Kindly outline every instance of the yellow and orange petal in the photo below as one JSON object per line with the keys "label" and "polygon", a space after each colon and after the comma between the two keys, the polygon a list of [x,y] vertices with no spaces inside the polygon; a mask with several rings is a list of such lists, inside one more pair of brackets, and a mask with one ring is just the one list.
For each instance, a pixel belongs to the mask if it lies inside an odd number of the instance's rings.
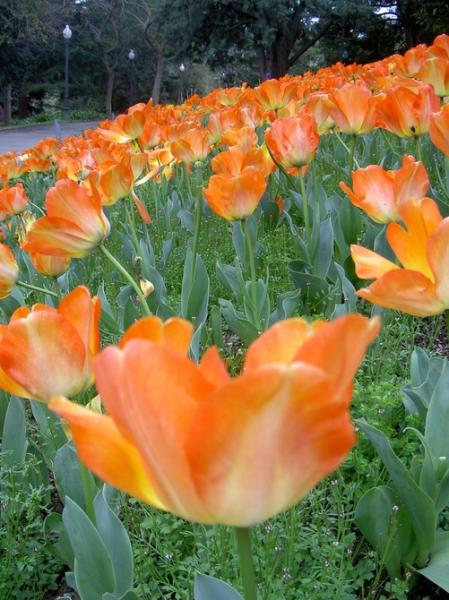
{"label": "yellow and orange petal", "polygon": [[297,168],[308,164],[313,158],[319,143],[319,136],[317,132],[316,122],[311,114],[303,113],[296,117],[276,119],[265,135],[265,139],[267,146],[274,161],[285,169],[293,167]]}
{"label": "yellow and orange petal", "polygon": [[15,285],[17,280],[19,271],[17,263],[12,250],[4,244],[0,244],[0,299],[6,298],[10,293]]}
{"label": "yellow and orange petal", "polygon": [[266,181],[262,174],[253,167],[246,167],[237,177],[228,177],[224,175],[215,175],[210,178],[208,188],[204,190],[204,194],[211,209],[217,214],[227,220],[236,220],[243,219],[251,215],[257,207],[266,189]]}

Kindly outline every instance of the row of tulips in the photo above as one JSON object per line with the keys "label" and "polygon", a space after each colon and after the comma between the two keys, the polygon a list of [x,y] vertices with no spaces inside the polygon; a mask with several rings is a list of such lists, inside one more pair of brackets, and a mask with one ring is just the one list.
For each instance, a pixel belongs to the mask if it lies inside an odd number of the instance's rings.
{"label": "row of tulips", "polygon": [[[445,206],[426,196],[431,184],[422,159],[429,141],[449,157],[449,44],[449,35],[440,35],[430,47],[422,46],[368,65],[335,65],[312,74],[267,81],[258,86],[215,90],[203,98],[193,96],[180,106],[140,104],[82,137],[43,141],[23,154],[8,153],[0,158],[0,216],[5,244],[0,244],[0,297],[15,302],[17,286],[43,296],[47,302],[15,308],[0,329],[0,388],[18,397],[35,400],[54,411],[68,424],[80,459],[97,477],[150,505],[189,520],[236,526],[245,598],[255,600],[257,592],[249,554],[249,538],[247,528],[295,505],[323,478],[339,466],[356,441],[349,411],[354,375],[381,326],[378,319],[353,314],[356,278],[376,281],[356,294],[376,305],[420,316],[438,315],[449,310],[449,219],[442,216]],[[200,250],[202,233],[211,211],[231,223],[237,261],[233,266],[217,264],[217,277],[235,296],[238,308],[224,298],[219,305],[227,324],[249,345],[240,375],[231,377],[215,345],[200,355],[206,331],[215,318],[208,308],[210,281]],[[55,305],[61,281],[98,250],[126,283],[133,311],[130,323],[123,321],[118,344],[101,349],[99,329],[101,304],[110,321],[115,318],[106,296],[93,298],[85,285],[77,286]],[[297,258],[289,267],[300,288],[276,298],[277,309],[271,313],[269,283],[259,278],[257,227],[274,211],[277,226],[290,230]],[[180,318],[170,304],[163,279],[155,265],[149,232],[171,228],[174,217],[193,235],[185,252]],[[317,172],[329,149],[333,156],[345,152],[341,188],[364,218],[340,198],[337,209],[317,198],[320,187]],[[367,133],[394,148],[396,135],[413,144],[417,160],[401,147],[402,166],[392,171],[377,165],[360,166]],[[329,311],[335,320],[309,322],[296,316],[300,301],[306,313],[313,314],[309,289],[314,286],[327,301],[332,288],[338,298]],[[95,525],[94,478],[81,466],[85,513]],[[111,251],[114,235],[120,233],[131,248],[132,267]],[[200,580],[218,597],[234,599],[237,593],[221,582]],[[435,553],[434,538],[412,557],[422,569]],[[84,600],[96,599],[85,586],[79,561],[73,585]],[[29,262],[42,277],[38,286],[25,278]],[[358,243],[375,238],[387,257]],[[77,511],[71,506],[65,516],[68,531]],[[163,241],[168,258],[176,232]],[[85,404],[95,396],[94,383],[101,402]],[[197,600],[211,596],[196,589]],[[438,584],[449,589],[445,578],[436,578]],[[351,254],[357,278],[347,260]],[[342,211],[351,211],[345,225]]]}

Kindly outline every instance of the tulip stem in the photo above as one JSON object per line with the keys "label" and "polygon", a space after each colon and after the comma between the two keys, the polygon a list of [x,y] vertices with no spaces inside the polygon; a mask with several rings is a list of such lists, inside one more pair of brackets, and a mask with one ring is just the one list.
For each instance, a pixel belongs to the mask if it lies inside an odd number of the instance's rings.
{"label": "tulip stem", "polygon": [[242,219],[242,225],[246,241],[248,254],[251,278],[251,295],[253,307],[253,313],[256,327],[260,330],[260,324],[257,305],[257,279],[255,261],[253,246],[248,226],[247,219]]}
{"label": "tulip stem", "polygon": [[146,315],[152,315],[151,311],[147,303],[146,298],[143,292],[138,284],[118,260],[107,250],[103,244],[100,244],[99,248],[112,264],[118,269],[131,285],[135,291],[140,301],[142,308]]}
{"label": "tulip stem", "polygon": [[421,139],[419,135],[416,135],[415,138],[415,146],[416,156],[417,160],[422,162],[422,150]]}
{"label": "tulip stem", "polygon": [[355,154],[356,145],[357,139],[357,137],[354,133],[351,137],[351,141],[350,154],[349,162],[350,172],[352,172],[354,164]]}
{"label": "tulip stem", "polygon": [[[354,154],[348,146],[344,141],[336,130],[335,129],[335,134],[338,140],[348,153],[350,156],[352,153],[351,167],[351,171],[354,165],[355,165],[358,170],[360,168],[360,164],[354,155]],[[356,137],[355,135],[354,138]]]}
{"label": "tulip stem", "polygon": [[130,229],[135,248],[137,254],[139,254],[139,241],[137,236],[135,224],[134,213],[132,212],[133,208],[129,206],[125,200],[125,209],[126,215]]}
{"label": "tulip stem", "polygon": [[245,600],[257,600],[257,589],[252,556],[251,545],[250,528],[236,527],[235,529],[241,569],[241,575],[244,592],[244,596]]}
{"label": "tulip stem", "polygon": [[300,174],[299,176],[300,182],[301,192],[303,204],[303,214],[306,239],[309,246],[309,250],[311,251],[310,245],[311,241],[311,236],[309,216],[308,205],[308,200],[307,196],[305,183],[305,179],[304,175]]}
{"label": "tulip stem", "polygon": [[449,310],[446,310],[444,314],[445,317],[446,331],[448,339],[449,339]]}
{"label": "tulip stem", "polygon": [[57,298],[59,298],[59,296],[56,292],[37,286],[20,281],[16,281],[16,285],[32,290],[41,292]]}
{"label": "tulip stem", "polygon": [[201,225],[202,205],[202,200],[201,196],[196,199],[195,216],[195,224],[193,242],[192,253],[192,257],[191,280],[193,286],[194,284],[197,258],[199,241],[200,229]]}

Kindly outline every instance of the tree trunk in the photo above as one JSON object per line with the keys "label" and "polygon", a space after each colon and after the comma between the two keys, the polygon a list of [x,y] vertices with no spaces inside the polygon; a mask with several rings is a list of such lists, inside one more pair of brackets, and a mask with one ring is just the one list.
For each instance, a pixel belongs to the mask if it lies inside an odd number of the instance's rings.
{"label": "tree trunk", "polygon": [[106,112],[109,118],[112,118],[112,100],[114,84],[115,75],[114,71],[108,71],[107,85],[106,98],[106,105],[105,103]]}
{"label": "tree trunk", "polygon": [[413,4],[413,0],[399,0],[397,5],[398,9],[399,19],[403,29],[405,37],[406,47],[411,48],[415,46],[419,43],[419,32],[420,28],[416,16],[417,6]]}
{"label": "tree trunk", "polygon": [[18,98],[18,116],[21,120],[28,117],[29,109],[29,96],[21,91],[19,91]]}
{"label": "tree trunk", "polygon": [[4,92],[4,121],[6,126],[11,125],[12,109],[12,84],[6,84]]}
{"label": "tree trunk", "polygon": [[279,78],[287,74],[289,67],[289,56],[291,49],[291,47],[283,35],[277,35],[270,49],[271,61],[271,72],[273,78]]}
{"label": "tree trunk", "polygon": [[256,50],[256,54],[259,73],[260,79],[262,82],[267,76],[267,67],[265,49],[261,46],[257,46]]}
{"label": "tree trunk", "polygon": [[161,89],[162,79],[164,64],[164,57],[163,48],[158,48],[156,55],[156,71],[154,80],[153,85],[151,97],[154,105],[158,104],[160,99],[160,93]]}

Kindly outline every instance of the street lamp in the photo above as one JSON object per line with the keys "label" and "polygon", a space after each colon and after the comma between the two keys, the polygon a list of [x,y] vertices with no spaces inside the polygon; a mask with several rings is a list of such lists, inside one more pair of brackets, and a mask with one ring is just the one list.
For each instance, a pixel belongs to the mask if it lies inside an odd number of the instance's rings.
{"label": "street lamp", "polygon": [[69,117],[68,116],[69,110],[69,42],[72,36],[72,31],[68,25],[66,25],[62,33],[64,38],[65,46],[65,73],[64,90],[64,94],[63,113],[65,118]]}
{"label": "street lamp", "polygon": [[186,68],[183,62],[179,65],[180,75],[181,73],[180,80],[180,86],[181,92],[180,94],[181,98],[181,102],[183,101],[184,91],[184,73],[186,69]]}
{"label": "street lamp", "polygon": [[131,107],[134,103],[134,90],[135,86],[134,82],[135,78],[134,61],[136,57],[136,53],[135,53],[134,49],[130,49],[129,53],[128,54],[128,58],[130,61],[130,83],[129,96],[129,100]]}

